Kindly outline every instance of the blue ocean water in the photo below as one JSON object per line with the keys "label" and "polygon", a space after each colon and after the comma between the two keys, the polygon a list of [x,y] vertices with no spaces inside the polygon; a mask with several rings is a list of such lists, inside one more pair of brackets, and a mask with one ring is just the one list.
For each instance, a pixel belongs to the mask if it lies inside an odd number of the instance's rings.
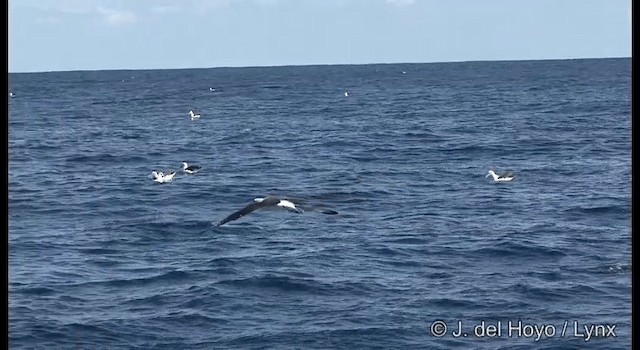
{"label": "blue ocean water", "polygon": [[[580,60],[191,69],[181,70],[99,71],[10,74],[9,112],[9,343],[11,348],[80,348],[197,349],[222,348],[627,349],[631,342],[631,62],[629,58]],[[307,206],[322,205],[340,214],[257,212],[218,228],[215,223],[258,197],[272,194],[297,199]],[[150,178],[151,170],[180,170],[182,160],[203,166],[197,175],[178,173],[171,183],[157,184]],[[514,171],[516,178],[512,183],[494,183],[485,176],[489,169]],[[197,107],[203,118],[191,121],[187,112]]]}

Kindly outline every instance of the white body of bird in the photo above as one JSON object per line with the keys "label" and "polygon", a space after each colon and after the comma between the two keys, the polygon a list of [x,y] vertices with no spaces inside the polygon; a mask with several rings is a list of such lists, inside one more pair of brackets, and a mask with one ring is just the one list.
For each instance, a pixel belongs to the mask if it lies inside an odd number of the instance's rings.
{"label": "white body of bird", "polygon": [[[276,206],[279,207],[289,210],[294,211],[299,213],[303,213],[305,211],[304,210],[298,207],[292,202],[288,200],[284,199],[280,199]],[[266,198],[256,198],[255,197],[254,202],[261,202]]]}
{"label": "white body of bird", "polygon": [[195,113],[191,110],[189,113],[191,120],[198,119],[202,116],[198,113],[198,114]]}
{"label": "white body of bird", "polygon": [[164,183],[172,181],[176,173],[175,171],[171,173],[166,175],[162,172],[159,172],[153,171],[152,174],[154,178],[154,181],[160,183]]}

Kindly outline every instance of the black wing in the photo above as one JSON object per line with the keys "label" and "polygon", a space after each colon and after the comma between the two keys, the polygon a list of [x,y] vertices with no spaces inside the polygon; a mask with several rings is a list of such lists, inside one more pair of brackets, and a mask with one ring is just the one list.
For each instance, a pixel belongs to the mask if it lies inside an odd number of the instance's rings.
{"label": "black wing", "polygon": [[254,202],[235,212],[231,214],[219,222],[216,226],[220,226],[226,223],[240,218],[249,214],[254,211],[264,207],[269,206],[276,205],[280,200],[276,197],[271,196],[266,198],[260,202]]}

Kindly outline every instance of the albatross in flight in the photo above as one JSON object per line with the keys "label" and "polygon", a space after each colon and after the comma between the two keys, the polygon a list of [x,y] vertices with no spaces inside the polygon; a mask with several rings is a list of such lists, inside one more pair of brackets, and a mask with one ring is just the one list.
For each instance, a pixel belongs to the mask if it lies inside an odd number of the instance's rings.
{"label": "albatross in flight", "polygon": [[[216,226],[221,226],[231,221],[236,220],[257,210],[270,210],[283,209],[300,214],[304,214],[305,210],[298,206],[290,200],[284,199],[274,196],[269,196],[265,198],[255,198],[252,203],[237,211],[231,214],[219,222]],[[323,209],[319,211],[328,215],[335,215],[339,213],[337,211]]]}

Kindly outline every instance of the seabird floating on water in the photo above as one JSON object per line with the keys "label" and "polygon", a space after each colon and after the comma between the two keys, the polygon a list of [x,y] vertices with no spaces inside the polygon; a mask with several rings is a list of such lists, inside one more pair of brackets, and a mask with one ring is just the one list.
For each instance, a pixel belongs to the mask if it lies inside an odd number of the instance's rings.
{"label": "seabird floating on water", "polygon": [[212,92],[216,91],[215,90],[215,89],[211,87],[208,89]]}
{"label": "seabird floating on water", "polygon": [[507,182],[512,181],[515,177],[516,176],[512,174],[514,173],[509,172],[499,175],[494,172],[493,170],[489,170],[488,174],[484,177],[492,176],[495,183],[496,182]]}
{"label": "seabird floating on water", "polygon": [[154,178],[154,181],[159,183],[163,183],[172,181],[174,176],[175,176],[176,172],[174,171],[170,173],[165,175],[163,172],[159,172],[153,171],[152,174]]}
{"label": "seabird floating on water", "polygon": [[348,97],[349,95],[347,91],[345,91],[344,94],[345,97]]}
{"label": "seabird floating on water", "polygon": [[[270,210],[283,209],[300,214],[304,214],[305,210],[298,206],[290,200],[284,199],[274,196],[269,196],[265,198],[255,198],[254,202],[231,214],[219,222],[216,226],[220,226],[231,221],[236,220],[257,210]],[[330,215],[335,215],[339,213],[332,210],[320,210],[322,213]]]}
{"label": "seabird floating on water", "polygon": [[189,115],[190,113],[191,120],[198,119],[201,117],[200,113],[196,112],[195,112],[192,110],[190,110]]}
{"label": "seabird floating on water", "polygon": [[189,165],[186,161],[182,163],[183,165],[183,171],[188,174],[194,174],[198,172],[201,168],[200,166],[194,165]]}

